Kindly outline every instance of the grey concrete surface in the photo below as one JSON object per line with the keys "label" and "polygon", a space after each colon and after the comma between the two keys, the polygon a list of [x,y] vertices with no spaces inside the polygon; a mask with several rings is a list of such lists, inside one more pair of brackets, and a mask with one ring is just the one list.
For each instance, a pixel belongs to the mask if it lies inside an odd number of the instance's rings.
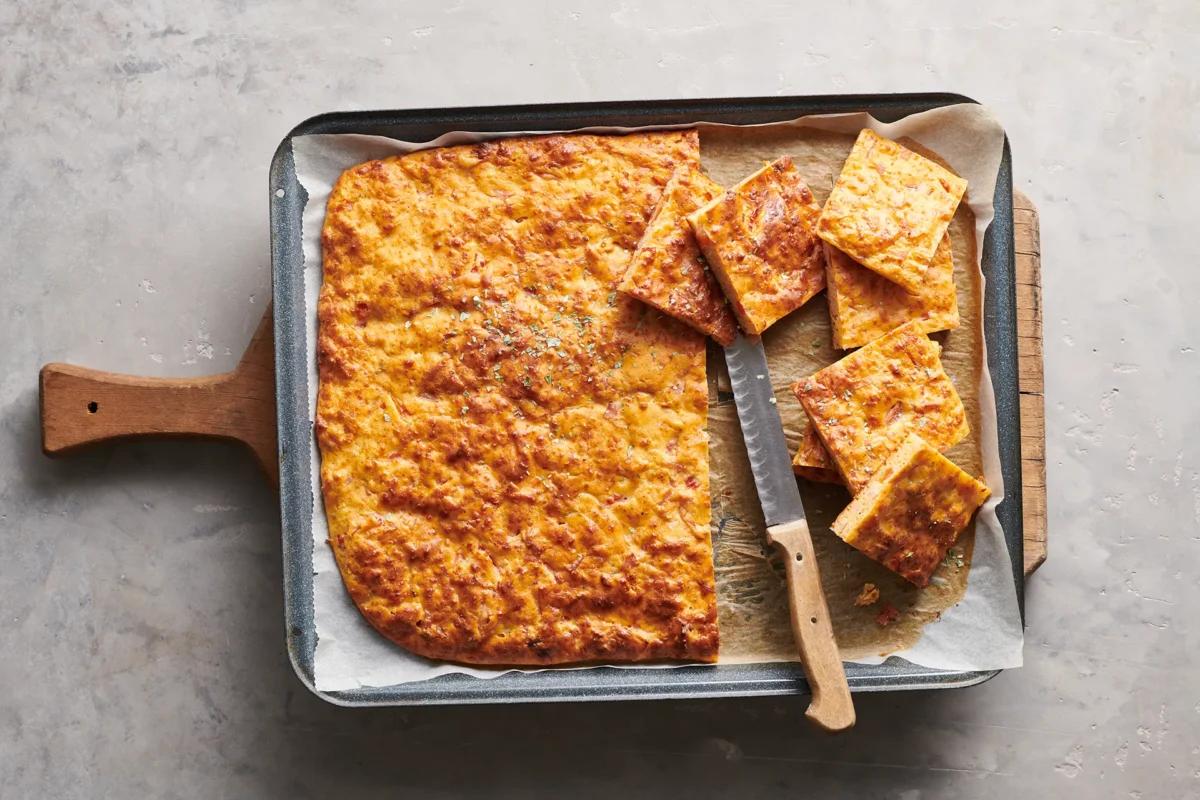
{"label": "grey concrete surface", "polygon": [[[1181,798],[1200,796],[1200,633],[1196,621],[1200,556],[1200,274],[1194,262],[1200,164],[1200,7],[1188,0],[1136,3],[912,4],[620,3],[126,2],[0,2],[0,765],[0,797],[51,797],[716,796]],[[35,374],[49,360],[155,375],[197,375],[233,366],[269,296],[267,166],[275,145],[294,123],[324,110],[576,100],[922,90],[959,90],[990,105],[1010,133],[1018,184],[1040,205],[1044,248],[1051,558],[1029,585],[1026,666],[969,691],[859,697],[859,729],[835,740],[812,733],[793,699],[468,709],[346,710],[325,705],[299,685],[284,655],[277,508],[248,458],[224,444],[133,444],[52,463],[39,453]]]}

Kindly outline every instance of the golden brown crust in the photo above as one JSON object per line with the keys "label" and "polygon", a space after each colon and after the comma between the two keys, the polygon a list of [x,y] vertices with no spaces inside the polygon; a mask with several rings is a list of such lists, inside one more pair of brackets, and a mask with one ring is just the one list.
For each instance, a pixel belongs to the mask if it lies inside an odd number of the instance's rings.
{"label": "golden brown crust", "polygon": [[810,420],[805,429],[793,461],[793,470],[795,474],[811,481],[844,485],[844,482],[824,446],[820,440]]}
{"label": "golden brown crust", "polygon": [[688,218],[701,249],[724,290],[743,329],[752,334],[760,334],[777,321],[804,304],[825,287],[825,253],[813,230],[820,208],[789,157],[784,157],[752,174]]}
{"label": "golden brown crust", "polygon": [[674,171],[618,289],[682,321],[724,345],[732,344],[738,327],[721,289],[702,256],[686,217],[722,194],[723,188],[693,165],[682,165]]}
{"label": "golden brown crust", "polygon": [[621,136],[550,136],[429,150],[355,166],[341,176],[329,200],[323,235],[324,278],[319,305],[319,388],[317,430],[330,542],[349,592],[368,621],[392,640],[421,655],[470,663],[529,664],[657,659],[715,660],[719,641],[709,527],[704,338],[614,290],[674,167],[698,161],[698,136],[689,131]]}
{"label": "golden brown crust", "polygon": [[853,494],[857,495],[887,458],[911,433],[917,432],[933,446],[945,450],[965,437],[970,430],[961,398],[941,366],[939,346],[909,323],[795,384],[792,389],[806,411],[827,451]]}
{"label": "golden brown crust", "polygon": [[919,436],[913,433],[888,459],[868,484],[831,524],[834,533],[866,555],[919,587],[925,586],[977,509],[991,493],[985,484],[969,475],[940,454]]}
{"label": "golden brown crust", "polygon": [[933,256],[966,189],[967,182],[940,165],[868,129],[863,128],[817,220],[816,231],[820,237],[864,266],[913,292],[920,291]]}
{"label": "golden brown crust", "polygon": [[920,290],[913,292],[854,262],[850,257],[827,244],[827,291],[834,348],[845,349],[863,346],[907,322],[917,320],[916,329],[928,333],[958,327],[959,317],[950,236],[948,231],[939,244]]}

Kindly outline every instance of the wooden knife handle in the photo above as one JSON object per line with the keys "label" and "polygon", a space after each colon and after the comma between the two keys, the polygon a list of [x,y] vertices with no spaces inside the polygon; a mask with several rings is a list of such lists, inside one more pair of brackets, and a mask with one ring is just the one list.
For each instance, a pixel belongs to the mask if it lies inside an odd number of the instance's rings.
{"label": "wooden knife handle", "polygon": [[855,725],[856,715],[821,584],[814,550],[807,521],[800,520],[768,528],[768,539],[777,546],[785,557],[791,621],[794,635],[802,657],[802,663],[813,694],[806,715],[809,720],[827,731],[836,732],[847,730]]}

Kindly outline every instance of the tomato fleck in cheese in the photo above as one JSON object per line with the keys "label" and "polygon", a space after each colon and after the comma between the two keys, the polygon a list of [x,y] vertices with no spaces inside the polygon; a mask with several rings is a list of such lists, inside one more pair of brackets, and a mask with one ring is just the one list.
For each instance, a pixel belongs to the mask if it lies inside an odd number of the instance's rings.
{"label": "tomato fleck in cheese", "polygon": [[987,486],[962,470],[939,453],[919,436],[914,433],[891,455],[871,480],[834,521],[831,528],[836,535],[866,555],[919,587],[925,586],[977,509],[990,494]]}
{"label": "tomato fleck in cheese", "polygon": [[913,324],[909,323],[793,385],[794,391],[852,494],[858,494],[891,453],[912,433],[918,433],[931,445],[942,451],[963,439],[969,432],[965,409],[940,360],[940,347]]}
{"label": "tomato fleck in cheese", "polygon": [[749,334],[760,334],[772,324],[803,305],[825,287],[825,253],[813,230],[820,208],[789,157],[784,157],[752,174],[705,207],[688,217],[701,249],[729,299],[740,324]]}
{"label": "tomato fleck in cheese", "polygon": [[967,182],[942,166],[868,130],[863,128],[817,220],[816,231],[821,238],[859,263],[913,292],[921,291],[934,254],[967,187]]}
{"label": "tomato fleck in cheese", "polygon": [[724,345],[732,344],[737,332],[737,326],[720,287],[702,257],[686,217],[722,194],[721,187],[693,165],[682,165],[673,174],[619,286],[620,290],[682,321]]}
{"label": "tomato fleck in cheese", "polygon": [[319,304],[319,385],[317,425],[323,494],[332,547],[347,589],[366,619],[386,637],[423,656],[471,663],[530,664],[657,659],[715,660],[718,649],[716,598],[710,539],[704,337],[615,290],[675,167],[698,164],[698,135],[687,131],[613,136],[557,135],[434,149],[358,165],[343,173],[330,196],[322,237],[324,279]]}
{"label": "tomato fleck in cheese", "polygon": [[920,290],[912,292],[853,261],[850,257],[827,244],[827,291],[834,347],[848,350],[869,343],[905,323],[915,320],[917,329],[927,333],[956,328],[959,321],[950,236],[948,231],[939,244]]}

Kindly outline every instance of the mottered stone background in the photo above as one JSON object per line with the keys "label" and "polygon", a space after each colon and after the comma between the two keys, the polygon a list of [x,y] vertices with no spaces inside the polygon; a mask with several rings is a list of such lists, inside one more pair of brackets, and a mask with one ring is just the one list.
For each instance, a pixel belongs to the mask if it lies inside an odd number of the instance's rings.
{"label": "mottered stone background", "polygon": [[[1200,8],[1186,0],[1141,4],[930,4],[918,12],[907,4],[663,3],[144,2],[5,2],[0,5],[0,688],[0,797],[384,797],[420,789],[424,796],[669,796],[1046,797],[1174,798],[1200,795],[1200,630],[1200,402],[1200,273],[1195,269],[1196,177],[1200,172]],[[215,443],[121,445],[52,463],[38,452],[36,372],[53,359],[156,376],[200,375],[233,367],[269,297],[267,168],[275,145],[297,121],[327,110],[676,97],[955,90],[988,104],[1010,132],[1017,184],[1040,206],[1044,262],[1050,559],[1028,585],[1026,667],[965,691],[859,696],[859,728],[835,740],[810,731],[794,698],[566,706],[341,710],[312,697],[292,674],[283,643],[279,523],[274,498],[241,450]]]}

